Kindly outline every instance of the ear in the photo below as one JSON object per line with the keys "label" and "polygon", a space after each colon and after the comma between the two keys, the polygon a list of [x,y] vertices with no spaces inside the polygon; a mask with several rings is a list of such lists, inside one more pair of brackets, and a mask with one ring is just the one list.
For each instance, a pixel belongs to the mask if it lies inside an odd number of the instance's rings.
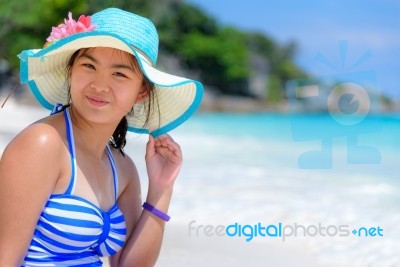
{"label": "ear", "polygon": [[146,85],[142,85],[142,86],[136,99],[135,104],[139,104],[145,99],[148,97],[148,91]]}

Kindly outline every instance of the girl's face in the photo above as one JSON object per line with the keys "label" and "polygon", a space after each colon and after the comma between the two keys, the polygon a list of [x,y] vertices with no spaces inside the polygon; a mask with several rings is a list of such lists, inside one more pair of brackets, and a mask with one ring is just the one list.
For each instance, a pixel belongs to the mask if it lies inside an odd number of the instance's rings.
{"label": "girl's face", "polygon": [[73,105],[88,121],[95,123],[107,123],[118,124],[123,116],[124,116],[130,111],[134,104],[140,102],[146,96],[146,92],[143,81],[143,75],[137,68],[134,63],[134,57],[129,53],[112,48],[91,48],[79,52],[74,62],[70,71],[71,93],[71,97]]}

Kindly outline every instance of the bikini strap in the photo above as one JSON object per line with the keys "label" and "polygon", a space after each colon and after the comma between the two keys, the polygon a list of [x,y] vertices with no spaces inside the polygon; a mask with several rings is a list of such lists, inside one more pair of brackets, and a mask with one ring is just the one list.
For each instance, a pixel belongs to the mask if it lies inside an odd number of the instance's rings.
{"label": "bikini strap", "polygon": [[73,194],[75,190],[76,181],[77,173],[76,154],[75,150],[75,146],[73,130],[69,110],[69,108],[65,108],[67,109],[64,109],[63,113],[65,120],[66,125],[66,129],[68,144],[70,154],[71,164],[71,171],[72,169],[71,178],[68,187],[65,193],[66,194]]}
{"label": "bikini strap", "polygon": [[106,149],[108,153],[109,160],[111,165],[113,177],[114,183],[114,193],[115,201],[117,201],[118,195],[118,175],[113,156],[109,146],[107,144]]}
{"label": "bikini strap", "polygon": [[57,114],[58,113],[62,111],[66,108],[66,106],[60,103],[57,103],[53,108],[50,114],[51,115]]}

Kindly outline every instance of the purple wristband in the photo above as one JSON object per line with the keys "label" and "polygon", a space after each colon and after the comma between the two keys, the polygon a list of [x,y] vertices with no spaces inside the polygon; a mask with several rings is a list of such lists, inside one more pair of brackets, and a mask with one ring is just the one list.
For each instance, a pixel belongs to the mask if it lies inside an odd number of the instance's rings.
{"label": "purple wristband", "polygon": [[144,209],[148,211],[157,216],[163,220],[167,222],[170,220],[170,216],[169,216],[163,212],[159,210],[150,204],[146,202],[144,202],[142,206]]}

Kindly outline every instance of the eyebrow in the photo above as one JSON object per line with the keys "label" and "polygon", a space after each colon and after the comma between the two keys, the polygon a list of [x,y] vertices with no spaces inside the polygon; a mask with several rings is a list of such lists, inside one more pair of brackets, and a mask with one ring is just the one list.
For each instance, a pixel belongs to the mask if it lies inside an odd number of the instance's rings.
{"label": "eyebrow", "polygon": [[[132,67],[128,65],[122,64],[115,64],[111,66],[112,68],[127,69],[131,71],[134,71]],[[92,61],[97,64],[99,64],[99,61],[95,58],[92,56],[88,54],[84,54],[80,57],[84,57]]]}

